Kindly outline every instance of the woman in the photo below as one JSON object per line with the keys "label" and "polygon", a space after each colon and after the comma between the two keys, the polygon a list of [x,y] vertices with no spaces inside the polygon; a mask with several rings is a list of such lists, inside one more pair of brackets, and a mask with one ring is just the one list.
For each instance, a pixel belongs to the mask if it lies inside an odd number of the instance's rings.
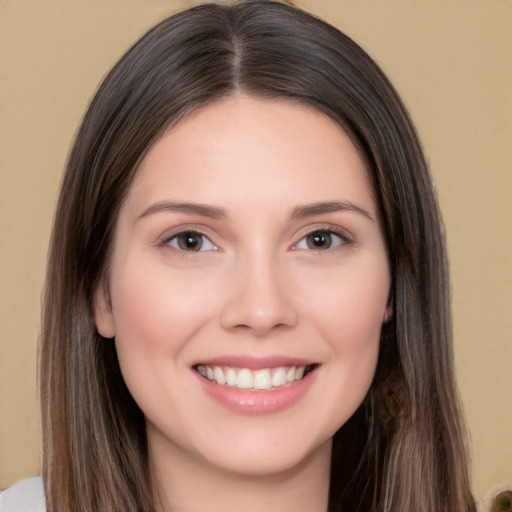
{"label": "woman", "polygon": [[181,13],[157,25],[124,56],[104,81],[86,114],[69,159],[61,191],[50,249],[41,350],[41,386],[44,442],[43,475],[48,510],[262,510],[394,510],[475,510],[469,486],[464,437],[452,367],[447,271],[442,226],[427,169],[415,131],[395,91],[373,61],[347,37],[325,23],[287,5],[263,1],[226,7],[207,5]]}

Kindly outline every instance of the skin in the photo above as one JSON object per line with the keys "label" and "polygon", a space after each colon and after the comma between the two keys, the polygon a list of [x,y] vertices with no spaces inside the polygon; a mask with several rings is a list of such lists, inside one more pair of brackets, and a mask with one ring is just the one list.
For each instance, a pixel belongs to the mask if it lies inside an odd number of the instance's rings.
{"label": "skin", "polygon": [[[115,339],[121,369],[127,385],[146,417],[151,467],[162,509],[192,512],[286,510],[326,511],[332,436],[355,411],[366,395],[376,368],[381,326],[391,312],[387,302],[390,278],[385,245],[365,167],[355,147],[339,126],[320,112],[291,102],[235,96],[197,110],[163,135],[145,156],[119,215],[107,287],[95,290],[95,322],[101,335]],[[299,357],[318,364],[306,393],[294,404],[273,414],[244,414],[230,409],[205,393],[194,364],[227,355]],[[178,232],[197,231],[200,251],[180,249]],[[216,217],[209,211],[176,211],[176,202],[215,206]],[[346,207],[332,211],[302,207],[321,202],[343,203]],[[327,237],[327,243],[315,247],[313,232]]]}

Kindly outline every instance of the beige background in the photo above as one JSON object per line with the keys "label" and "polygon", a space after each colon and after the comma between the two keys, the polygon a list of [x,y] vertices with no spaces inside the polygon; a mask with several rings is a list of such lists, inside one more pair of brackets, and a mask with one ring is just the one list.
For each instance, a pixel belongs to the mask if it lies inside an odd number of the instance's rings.
{"label": "beige background", "polygon": [[[501,488],[512,487],[512,184],[512,1],[503,0],[299,0],[295,3],[334,23],[365,47],[391,77],[416,121],[435,178],[447,228],[452,269],[457,371],[470,432],[476,494],[482,498]],[[39,306],[49,232],[60,175],[76,125],[102,76],[136,38],[165,15],[194,2],[170,0],[0,0],[0,280],[0,488],[39,471],[39,442],[35,360],[39,321]]]}

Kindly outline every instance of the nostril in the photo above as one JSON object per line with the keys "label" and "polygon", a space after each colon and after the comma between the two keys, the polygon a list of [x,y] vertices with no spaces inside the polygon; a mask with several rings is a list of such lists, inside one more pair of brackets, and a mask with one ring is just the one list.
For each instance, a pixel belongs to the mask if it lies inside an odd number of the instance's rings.
{"label": "nostril", "polygon": [[220,315],[220,320],[224,328],[231,330],[233,329],[250,332],[260,336],[279,330],[283,330],[289,328],[297,324],[298,316],[291,302],[289,301],[275,299],[267,301],[265,304],[255,304],[257,297],[252,296],[248,297],[242,297],[226,305]]}

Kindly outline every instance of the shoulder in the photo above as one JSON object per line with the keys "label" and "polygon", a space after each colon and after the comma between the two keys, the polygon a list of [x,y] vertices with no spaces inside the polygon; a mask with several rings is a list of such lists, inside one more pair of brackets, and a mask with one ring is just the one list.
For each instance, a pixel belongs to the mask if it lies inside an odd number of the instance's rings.
{"label": "shoulder", "polygon": [[41,476],[22,480],[0,493],[0,512],[45,512],[45,500],[43,484]]}

